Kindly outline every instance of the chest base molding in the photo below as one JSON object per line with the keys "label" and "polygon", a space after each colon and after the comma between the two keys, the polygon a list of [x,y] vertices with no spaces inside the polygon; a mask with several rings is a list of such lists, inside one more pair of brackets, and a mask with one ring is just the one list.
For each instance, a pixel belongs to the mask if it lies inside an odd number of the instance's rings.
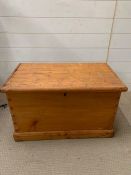
{"label": "chest base molding", "polygon": [[26,132],[20,133],[14,132],[13,136],[16,142],[17,141],[27,141],[38,140],[42,140],[47,139],[45,140],[52,139],[70,139],[87,138],[94,138],[98,137],[103,138],[101,137],[106,138],[108,138],[113,137],[114,133],[114,132],[113,128],[112,130],[78,130],[72,131],[74,130],[70,131],[55,131],[39,132]]}

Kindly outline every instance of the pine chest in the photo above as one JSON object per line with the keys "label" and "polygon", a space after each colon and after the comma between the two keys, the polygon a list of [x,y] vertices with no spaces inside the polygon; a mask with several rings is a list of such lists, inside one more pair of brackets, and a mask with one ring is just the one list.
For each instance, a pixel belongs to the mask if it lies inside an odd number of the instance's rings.
{"label": "pine chest", "polygon": [[6,93],[11,113],[14,126],[14,138],[16,141],[23,140],[35,140],[48,139],[71,138],[101,137],[112,137],[114,132],[113,129],[113,125],[120,97],[122,91],[126,91],[127,88],[120,80],[107,64],[103,63],[77,64],[41,64],[27,63],[25,64],[20,64],[2,87],[2,91]]}

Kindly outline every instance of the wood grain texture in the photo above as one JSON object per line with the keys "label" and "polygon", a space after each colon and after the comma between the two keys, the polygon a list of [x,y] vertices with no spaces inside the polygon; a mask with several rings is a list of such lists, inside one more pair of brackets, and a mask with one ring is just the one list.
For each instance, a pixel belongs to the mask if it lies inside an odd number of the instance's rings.
{"label": "wood grain texture", "polygon": [[75,131],[55,131],[39,132],[32,132],[28,133],[30,132],[16,133],[16,131],[13,135],[13,136],[16,142],[17,141],[30,141],[34,140],[55,139],[71,139],[88,138],[97,138],[95,137],[99,138],[99,137],[103,138],[108,137],[112,137],[114,134],[114,130],[79,130]]}
{"label": "wood grain texture", "polygon": [[13,121],[15,130],[14,136],[15,140],[31,140],[57,138],[72,138],[95,137],[109,137],[113,136],[113,125],[116,112],[120,96],[120,92],[90,92],[76,91],[74,92],[7,92],[8,99]]}
{"label": "wood grain texture", "polygon": [[99,91],[126,91],[127,87],[123,84],[117,76],[111,69],[107,64],[102,63],[78,64],[39,64],[27,63],[25,64],[21,64],[17,70],[9,80],[3,87],[2,89],[4,92],[9,91],[35,91],[39,90],[43,91],[58,90],[78,90]]}
{"label": "wood grain texture", "polygon": [[116,108],[118,104],[120,93],[98,92],[27,92],[29,93],[21,92],[8,92],[7,94],[13,119],[17,127],[15,128],[17,132],[31,132],[51,131],[51,130],[55,131],[85,129],[83,130],[90,129],[112,129],[112,124],[113,124],[112,120],[114,120],[114,115]]}
{"label": "wood grain texture", "polygon": [[[20,65],[19,63],[17,66],[10,75],[7,79],[3,85],[4,87],[6,85],[9,80],[10,80],[13,75],[17,70]],[[1,90],[3,88],[0,88],[0,92]]]}
{"label": "wood grain texture", "polygon": [[21,140],[37,140],[44,139],[67,138],[75,138],[98,137],[109,137],[113,136],[113,125],[118,104],[121,92],[127,90],[127,88],[120,80],[107,64],[102,63],[96,64],[97,63],[87,64],[33,64],[20,64],[15,70],[12,75],[3,86],[2,91],[6,92],[12,116],[15,131],[14,132],[14,138],[16,141]]}

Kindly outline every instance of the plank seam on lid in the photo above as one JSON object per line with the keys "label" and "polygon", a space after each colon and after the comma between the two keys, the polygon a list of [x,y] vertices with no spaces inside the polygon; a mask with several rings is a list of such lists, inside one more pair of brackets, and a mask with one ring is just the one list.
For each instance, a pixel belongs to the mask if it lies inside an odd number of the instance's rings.
{"label": "plank seam on lid", "polygon": [[[43,81],[44,80],[40,78],[44,76],[42,76],[36,77],[36,80],[35,79],[31,82],[29,81],[27,84],[21,84],[23,80],[18,82],[18,78],[20,80],[19,75],[20,72],[18,73],[16,85],[11,87],[11,88],[5,85],[13,75],[11,75],[4,85],[2,89],[4,92],[9,91],[73,91],[71,90],[76,91],[125,91],[128,89],[127,88],[124,84],[113,71],[108,64],[104,63],[98,63],[92,64],[94,63],[82,64],[68,64],[57,63],[52,64],[48,63],[44,64],[37,63],[39,64],[28,64],[26,63],[22,65],[25,65],[26,65],[26,71],[30,69],[29,68],[32,70],[31,66],[34,65],[35,65],[32,75],[35,75],[37,70],[42,70],[42,71],[38,72],[38,74],[45,73],[45,77],[44,81],[47,81],[49,77],[48,74],[53,73],[54,68],[52,66],[55,66],[55,65],[58,66],[58,72],[57,71],[57,67],[56,68],[57,76],[63,73],[65,73],[61,71],[63,70],[60,65],[61,64],[64,66],[66,65],[65,69],[66,73],[62,78],[62,74],[60,77],[58,76],[58,80],[60,81],[62,80],[66,80],[62,85],[61,88],[58,84],[57,77],[51,77],[51,82],[52,80],[56,83],[54,84],[52,84],[52,83],[46,86],[42,86],[38,84],[35,88],[32,83],[36,83],[35,80]],[[80,77],[77,82],[74,76],[73,79],[70,80],[74,82],[73,86],[71,82],[67,80],[68,73],[69,75],[73,73],[73,71],[71,71],[71,73],[68,68],[67,70],[67,65],[76,66],[76,67],[72,67],[77,71],[78,72],[79,71],[83,70],[83,68],[78,66],[78,65],[83,66],[81,65],[85,66],[86,65],[87,67],[84,67],[85,72],[81,72]],[[108,72],[108,76],[104,74],[102,75],[98,75],[97,74],[96,78],[93,70],[93,74],[89,74],[89,76],[84,79],[84,84],[83,85],[83,81],[81,78],[82,77],[89,72],[92,72],[92,69],[98,71],[97,72],[101,74],[103,72],[101,72],[103,68],[109,70]],[[113,84],[114,83],[109,81],[105,82],[105,78],[110,80],[110,74],[113,79],[113,81],[116,81],[116,85],[112,86]],[[19,65],[20,66],[19,64],[13,73],[14,74],[18,69]],[[87,83],[89,78],[90,82],[87,84],[85,84],[86,81]],[[96,84],[95,81],[97,80],[97,76],[98,76],[98,81]],[[103,76],[104,79],[101,81],[101,76]],[[77,83],[80,83],[77,87],[75,84]],[[23,85],[23,87],[18,87],[18,85]],[[24,69],[24,66],[23,67],[23,69],[21,69],[22,73]],[[40,69],[38,69],[40,65],[41,65]],[[30,77],[29,75],[28,79],[30,80]],[[93,75],[94,79],[91,78]],[[88,67],[89,68],[88,72],[87,71]],[[45,72],[44,73],[44,68],[45,68]],[[26,75],[25,73],[23,77],[25,76]],[[102,87],[101,84],[101,83],[103,83]],[[10,86],[13,84],[9,84]],[[97,67],[99,68],[96,70]],[[100,66],[96,66],[99,65],[101,65]],[[43,66],[47,66],[47,67],[45,67]],[[51,66],[52,67],[48,67],[49,66]],[[38,68],[36,69],[35,71],[35,68]]]}

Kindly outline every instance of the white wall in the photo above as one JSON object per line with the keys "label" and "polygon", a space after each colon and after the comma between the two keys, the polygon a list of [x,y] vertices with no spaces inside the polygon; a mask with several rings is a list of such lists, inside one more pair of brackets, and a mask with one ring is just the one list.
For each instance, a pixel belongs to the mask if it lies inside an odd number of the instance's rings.
{"label": "white wall", "polygon": [[122,1],[117,1],[116,11],[113,28],[109,53],[108,62],[111,66],[118,74],[121,78],[127,85],[129,88],[130,91],[131,89],[131,1],[129,0],[130,1],[120,0]]}
{"label": "white wall", "polygon": [[112,68],[117,71],[122,79],[131,87],[131,70],[130,72],[131,63],[130,59],[131,49],[131,1],[118,1],[116,4],[116,0],[101,1],[97,0],[36,0],[0,0],[0,83],[1,85],[19,62],[104,62],[108,61]]}

